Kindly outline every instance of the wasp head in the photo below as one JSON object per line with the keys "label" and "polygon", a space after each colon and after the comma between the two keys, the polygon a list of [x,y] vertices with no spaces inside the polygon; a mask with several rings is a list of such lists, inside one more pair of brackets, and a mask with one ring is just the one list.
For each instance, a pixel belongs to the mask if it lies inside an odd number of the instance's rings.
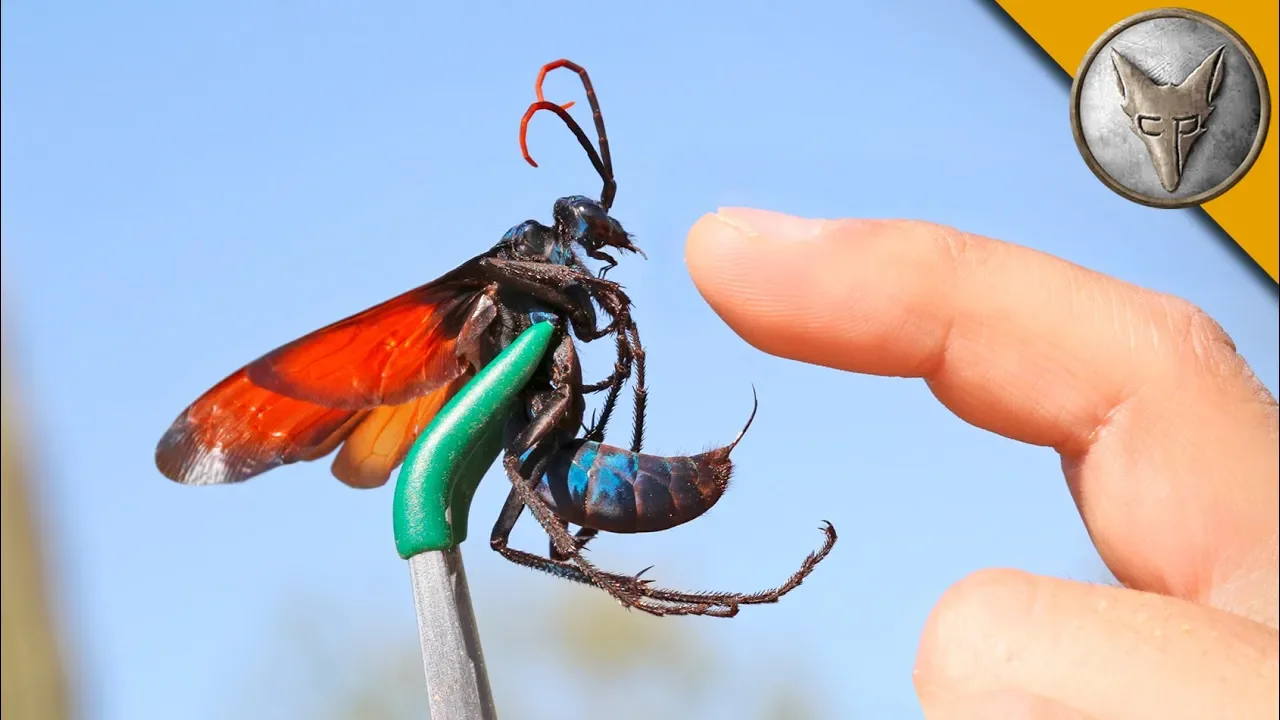
{"label": "wasp head", "polygon": [[589,257],[606,263],[600,272],[600,277],[617,264],[616,260],[603,249],[611,248],[639,254],[643,257],[644,253],[632,243],[631,237],[616,220],[611,217],[599,202],[583,196],[571,196],[558,199],[553,207],[553,214],[556,233],[563,243],[580,245]]}

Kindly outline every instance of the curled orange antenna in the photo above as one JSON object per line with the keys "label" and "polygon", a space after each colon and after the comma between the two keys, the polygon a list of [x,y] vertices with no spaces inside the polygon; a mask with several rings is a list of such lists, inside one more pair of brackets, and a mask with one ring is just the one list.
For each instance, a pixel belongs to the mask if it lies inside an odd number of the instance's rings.
{"label": "curled orange antenna", "polygon": [[[597,97],[586,70],[572,61],[561,59],[544,65],[540,70],[535,83],[536,100],[527,110],[521,122],[520,141],[523,157],[534,167],[538,167],[527,149],[527,130],[530,119],[540,110],[548,110],[558,115],[574,133],[588,154],[604,184],[600,201],[606,212],[611,207],[616,189],[607,137]],[[580,78],[591,109],[599,146],[598,153],[581,128],[566,111],[575,103],[556,104],[545,100],[543,85],[546,75],[557,68],[566,68],[576,73]]]}
{"label": "curled orange antenna", "polygon": [[[544,102],[545,98],[543,90],[543,85],[546,75],[552,70],[562,67],[566,67],[573,66],[577,71],[582,69],[568,61],[563,59],[558,61],[544,65],[540,70],[535,83],[535,89],[536,97],[538,102]],[[570,101],[560,105],[561,108],[567,110],[574,106],[577,101]]]}

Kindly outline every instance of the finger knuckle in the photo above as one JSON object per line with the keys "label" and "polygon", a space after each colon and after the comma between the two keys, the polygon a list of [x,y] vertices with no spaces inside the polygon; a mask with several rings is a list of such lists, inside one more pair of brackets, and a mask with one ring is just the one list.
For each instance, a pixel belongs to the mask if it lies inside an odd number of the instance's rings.
{"label": "finger knuckle", "polygon": [[970,234],[948,226],[934,226],[935,230],[932,234],[939,251],[945,255],[955,266],[961,267],[973,260],[977,246]]}
{"label": "finger knuckle", "polygon": [[1162,297],[1165,308],[1170,338],[1174,351],[1179,354],[1189,353],[1201,365],[1211,367],[1236,366],[1239,361],[1237,346],[1223,327],[1205,311],[1195,304],[1180,298],[1166,295]]}

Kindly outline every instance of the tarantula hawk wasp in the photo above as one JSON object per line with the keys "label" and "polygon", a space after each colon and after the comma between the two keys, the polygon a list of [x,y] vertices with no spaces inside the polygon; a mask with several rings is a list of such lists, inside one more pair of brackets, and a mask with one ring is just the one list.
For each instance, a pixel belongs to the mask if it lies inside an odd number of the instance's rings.
{"label": "tarantula hawk wasp", "polygon": [[[605,249],[642,254],[623,227],[609,215],[616,189],[608,143],[597,97],[585,69],[562,59],[542,67],[535,84],[537,97],[520,122],[520,145],[525,159],[536,168],[527,146],[528,123],[540,110],[556,114],[576,137],[604,183],[599,201],[573,195],[554,202],[551,227],[530,219],[508,230],[496,245],[431,282],[281,346],[229,375],[179,414],[156,448],[156,464],[165,476],[179,483],[197,485],[239,483],[282,465],[318,459],[338,450],[331,469],[338,479],[355,488],[381,487],[438,410],[481,368],[535,322],[552,321],[556,328],[552,348],[522,393],[522,401],[509,420],[502,465],[513,485],[491,535],[491,546],[509,561],[603,589],[624,605],[657,615],[686,614],[732,617],[741,606],[773,602],[797,586],[831,550],[838,536],[827,522],[824,542],[781,587],[759,593],[681,592],[658,588],[640,577],[602,571],[582,556],[583,547],[600,531],[624,533],[661,531],[704,514],[725,492],[733,466],[728,456],[743,434],[728,445],[696,456],[664,457],[642,454],[646,401],[645,356],[626,292],[604,275],[618,263]],[[544,100],[542,86],[547,72],[564,67],[579,75],[591,108],[599,150],[563,106]],[[584,384],[574,341],[590,342],[614,334],[618,350],[613,373],[600,383]],[[630,451],[603,444],[604,432],[622,390],[634,372],[634,421]],[[551,537],[547,558],[509,547],[508,537],[526,506]],[[585,395],[609,390],[595,422],[584,427]],[[594,275],[574,249],[605,265]],[[597,328],[596,305],[611,318],[607,325]]]}

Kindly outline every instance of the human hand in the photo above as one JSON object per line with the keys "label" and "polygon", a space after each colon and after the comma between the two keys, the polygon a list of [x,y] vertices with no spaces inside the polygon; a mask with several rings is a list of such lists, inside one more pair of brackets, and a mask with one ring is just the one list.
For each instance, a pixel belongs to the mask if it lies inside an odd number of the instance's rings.
{"label": "human hand", "polygon": [[1278,712],[1280,474],[1277,402],[1251,372],[1219,325],[1186,301],[1133,286],[1029,249],[921,222],[800,219],[763,211],[730,209],[700,219],[690,232],[686,256],[695,284],[714,310],[749,343],[774,355],[855,372],[924,378],[938,399],[961,419],[1009,438],[1057,450],[1073,497],[1099,553],[1124,588],[1085,584],[1008,570],[981,570],[947,590],[931,614],[921,639],[913,681],[928,718],[1079,717],[1110,719],[1276,717]]}

